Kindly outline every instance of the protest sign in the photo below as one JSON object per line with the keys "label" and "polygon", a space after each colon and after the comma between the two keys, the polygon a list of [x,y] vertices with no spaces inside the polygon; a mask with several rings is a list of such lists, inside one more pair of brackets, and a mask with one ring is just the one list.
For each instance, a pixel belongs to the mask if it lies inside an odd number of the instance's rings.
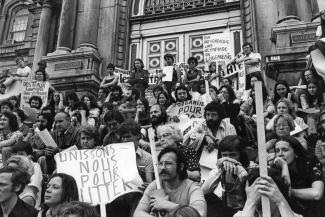
{"label": "protest sign", "polygon": [[128,80],[130,76],[130,71],[128,70],[123,69],[119,68],[116,67],[115,70],[115,74],[119,76],[119,83],[123,85],[124,84],[128,83]]}
{"label": "protest sign", "polygon": [[42,100],[42,107],[45,106],[46,106],[48,98],[49,86],[49,82],[45,82],[27,79],[23,79],[22,81],[21,88],[21,99],[20,106],[23,107],[30,107],[29,102],[30,98],[33,96],[39,96]]}
{"label": "protest sign", "polygon": [[227,69],[224,74],[223,77],[229,77],[232,81],[233,85],[233,89],[237,91],[241,99],[245,100],[246,90],[246,75],[244,63],[238,63],[240,64],[234,63],[232,63],[227,65]]}
{"label": "protest sign", "polygon": [[160,69],[152,69],[154,70],[149,70],[149,80],[148,84],[151,85],[159,84],[159,83],[161,80],[160,76],[162,72],[162,70]]}
{"label": "protest sign", "polygon": [[170,117],[179,116],[185,114],[190,118],[203,118],[204,116],[204,107],[205,107],[204,103],[200,101],[188,100],[189,101],[175,103],[173,107],[171,107],[168,109],[168,113]]}
{"label": "protest sign", "polygon": [[231,39],[231,33],[229,32],[225,32],[223,33],[207,35],[203,36],[203,48],[205,61],[206,63],[220,61],[224,62],[228,62],[233,59],[233,49],[231,45],[232,44]]}
{"label": "protest sign", "polygon": [[139,191],[138,188],[143,183],[138,173],[136,161],[136,155],[133,143],[121,143],[119,144],[112,144],[103,148],[80,150],[76,150],[65,152],[61,152],[55,155],[55,159],[57,164],[57,172],[71,175],[76,181],[78,188],[80,201],[87,202],[93,204],[103,204],[111,202],[116,198],[129,192]]}
{"label": "protest sign", "polygon": [[173,77],[173,68],[174,70],[173,66],[167,66],[163,68],[163,72],[161,72],[165,75],[162,79],[162,81],[166,81],[171,82]]}

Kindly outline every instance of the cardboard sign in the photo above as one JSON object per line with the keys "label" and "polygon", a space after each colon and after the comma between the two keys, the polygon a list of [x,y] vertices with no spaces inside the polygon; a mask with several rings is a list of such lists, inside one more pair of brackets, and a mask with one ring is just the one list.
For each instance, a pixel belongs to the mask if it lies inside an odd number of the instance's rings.
{"label": "cardboard sign", "polygon": [[162,78],[162,81],[167,81],[171,82],[173,77],[173,66],[167,66],[163,68],[163,72],[162,73],[166,75]]}
{"label": "cardboard sign", "polygon": [[24,79],[22,80],[21,89],[21,99],[20,106],[23,107],[30,107],[29,102],[30,98],[33,96],[39,96],[42,100],[42,107],[45,106],[46,106],[48,98],[49,86],[49,82],[44,82],[33,80],[28,79]]}
{"label": "cardboard sign", "polygon": [[160,75],[162,72],[162,70],[160,69],[152,69],[154,70],[149,70],[149,80],[148,84],[150,85],[154,85],[159,84],[161,80]]}
{"label": "cardboard sign", "polygon": [[244,63],[242,63],[236,64],[232,63],[227,65],[227,69],[224,74],[223,77],[229,77],[233,82],[233,89],[237,91],[240,96],[241,99],[245,100],[246,92],[246,73]]}
{"label": "cardboard sign", "polygon": [[78,188],[80,201],[95,204],[105,204],[126,193],[138,191],[138,187],[143,183],[138,173],[136,161],[136,155],[133,143],[121,143],[119,144],[112,144],[103,148],[80,150],[74,150],[66,152],[61,152],[55,155],[55,159],[57,164],[57,173],[65,173],[73,176],[76,181]]}
{"label": "cardboard sign", "polygon": [[205,105],[203,102],[199,101],[188,100],[188,101],[176,103],[174,106],[169,109],[168,113],[170,117],[179,116],[184,114],[188,116],[190,118],[203,118],[204,116],[204,109]]}
{"label": "cardboard sign", "polygon": [[231,45],[232,44],[231,39],[231,33],[229,32],[223,32],[225,33],[218,34],[214,34],[203,36],[203,44],[204,58],[206,63],[220,61],[228,62],[233,59],[233,49]]}

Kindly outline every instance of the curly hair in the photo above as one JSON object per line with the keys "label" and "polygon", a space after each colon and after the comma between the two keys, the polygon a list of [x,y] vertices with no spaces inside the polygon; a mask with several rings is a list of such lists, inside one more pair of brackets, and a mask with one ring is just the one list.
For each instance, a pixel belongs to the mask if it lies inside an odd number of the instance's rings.
{"label": "curly hair", "polygon": [[10,167],[4,167],[0,169],[0,174],[3,173],[8,173],[12,174],[11,178],[10,178],[12,183],[14,187],[20,187],[18,191],[16,192],[17,194],[18,195],[23,192],[23,191],[25,187],[30,181],[30,177],[31,177],[27,172],[22,170],[22,169]]}
{"label": "curly hair", "polygon": [[179,90],[185,90],[187,93],[187,99],[185,100],[191,100],[192,98],[192,97],[188,89],[185,85],[182,84],[178,86],[175,90],[175,94],[176,102],[179,102],[178,93]]}

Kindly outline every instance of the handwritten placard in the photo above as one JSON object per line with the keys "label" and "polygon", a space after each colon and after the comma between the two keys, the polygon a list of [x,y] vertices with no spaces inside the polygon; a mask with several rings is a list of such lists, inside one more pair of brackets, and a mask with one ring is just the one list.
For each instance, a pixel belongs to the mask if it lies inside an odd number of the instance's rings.
{"label": "handwritten placard", "polygon": [[29,102],[30,98],[33,96],[39,96],[42,100],[42,107],[45,106],[46,106],[48,98],[49,86],[49,82],[44,82],[33,80],[28,79],[24,79],[22,80],[21,89],[21,101],[20,103],[21,107],[30,107]]}
{"label": "handwritten placard", "polygon": [[78,187],[80,201],[87,202],[93,204],[106,204],[118,197],[129,192],[139,191],[138,187],[143,183],[137,171],[136,156],[133,143],[121,143],[119,144],[112,144],[103,148],[80,150],[74,150],[66,152],[61,152],[55,155],[55,159],[57,164],[57,172],[61,173],[65,173],[73,176],[76,181]]}
{"label": "handwritten placard", "polygon": [[188,101],[176,103],[174,106],[167,110],[170,117],[179,116],[184,114],[188,116],[190,118],[203,118],[204,116],[204,109],[205,105],[204,103],[200,101],[188,100]]}
{"label": "handwritten placard", "polygon": [[233,57],[233,49],[231,45],[232,44],[231,39],[231,33],[229,32],[223,32],[225,33],[207,35],[203,36],[203,47],[205,62],[208,63],[212,62],[221,61],[227,62],[231,60]]}

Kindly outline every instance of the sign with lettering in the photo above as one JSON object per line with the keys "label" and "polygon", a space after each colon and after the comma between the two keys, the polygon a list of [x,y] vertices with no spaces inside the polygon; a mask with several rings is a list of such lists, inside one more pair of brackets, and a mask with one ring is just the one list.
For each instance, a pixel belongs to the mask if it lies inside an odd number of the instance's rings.
{"label": "sign with lettering", "polygon": [[161,76],[162,70],[160,69],[152,69],[150,70],[149,71],[149,80],[148,84],[151,85],[159,84],[161,81],[160,74]]}
{"label": "sign with lettering", "polygon": [[239,94],[241,99],[245,99],[246,89],[246,73],[244,63],[242,63],[236,64],[232,63],[227,65],[227,69],[223,77],[229,77],[233,82],[233,89],[238,91],[238,95]]}
{"label": "sign with lettering", "polygon": [[22,80],[21,89],[21,97],[20,106],[23,107],[30,107],[29,101],[32,96],[39,96],[42,100],[42,107],[45,106],[46,106],[48,98],[49,86],[49,82],[44,82],[33,80],[28,79],[24,79]]}
{"label": "sign with lettering", "polygon": [[82,67],[82,61],[70,61],[70,62],[55,64],[54,71],[64,70],[71,69],[81,69]]}
{"label": "sign with lettering", "polygon": [[311,33],[297,34],[295,34],[291,35],[291,39],[292,43],[301,43],[313,41],[313,42],[317,40],[317,37],[315,32]]}
{"label": "sign with lettering", "polygon": [[230,32],[223,32],[225,33],[207,35],[203,36],[203,48],[205,61],[206,63],[213,62],[221,61],[228,62],[233,59],[233,49],[231,45],[231,37]]}
{"label": "sign with lettering", "polygon": [[188,101],[183,102],[179,102],[174,104],[169,108],[168,109],[168,113],[170,117],[179,116],[184,114],[188,116],[190,118],[203,118],[204,116],[204,109],[205,105],[203,102],[199,101],[188,100]]}
{"label": "sign with lettering", "polygon": [[143,183],[137,171],[136,156],[133,143],[121,143],[119,144],[112,144],[103,148],[80,150],[76,150],[65,152],[61,152],[55,155],[55,159],[57,164],[57,173],[65,173],[74,177],[78,187],[80,201],[87,202],[93,204],[104,204],[109,203],[118,197],[129,192],[139,191],[138,187]]}
{"label": "sign with lettering", "polygon": [[130,76],[130,71],[128,70],[123,69],[119,68],[116,67],[115,70],[115,74],[119,76],[119,83],[123,84],[128,83],[128,80]]}

